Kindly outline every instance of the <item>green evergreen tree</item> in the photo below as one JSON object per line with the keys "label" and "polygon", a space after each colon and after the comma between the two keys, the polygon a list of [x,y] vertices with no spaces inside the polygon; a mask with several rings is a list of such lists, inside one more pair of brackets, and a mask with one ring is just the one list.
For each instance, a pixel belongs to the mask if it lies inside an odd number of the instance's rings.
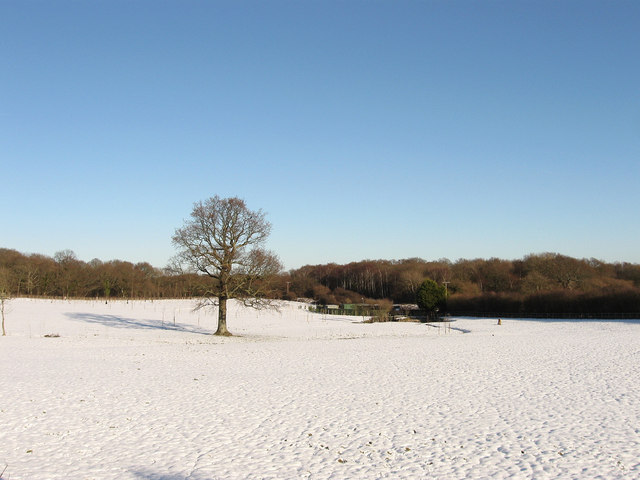
{"label": "green evergreen tree", "polygon": [[444,310],[446,303],[446,291],[445,287],[430,279],[425,279],[417,291],[417,303],[420,309],[425,311],[432,315],[436,312]]}

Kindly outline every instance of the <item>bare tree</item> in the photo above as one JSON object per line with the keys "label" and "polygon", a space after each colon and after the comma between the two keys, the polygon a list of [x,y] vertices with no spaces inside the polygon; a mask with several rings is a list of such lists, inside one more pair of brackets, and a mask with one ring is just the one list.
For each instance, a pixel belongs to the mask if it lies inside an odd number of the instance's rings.
{"label": "bare tree", "polygon": [[197,271],[211,278],[210,288],[200,306],[213,304],[218,306],[218,325],[216,335],[230,336],[226,321],[227,299],[240,299],[247,305],[257,308],[270,304],[268,299],[271,292],[271,278],[281,270],[282,266],[276,255],[262,248],[271,230],[271,224],[265,220],[265,215],[262,210],[250,211],[243,200],[236,197],[223,199],[217,196],[195,203],[190,219],[185,220],[183,228],[177,228],[172,238],[173,244],[179,249],[178,258]]}
{"label": "bare tree", "polygon": [[57,271],[57,286],[64,299],[76,293],[77,287],[77,283],[79,279],[79,272],[81,263],[77,258],[76,254],[71,250],[70,249],[59,251],[54,254],[54,260],[58,266]]}
{"label": "bare tree", "polygon": [[6,336],[5,321],[5,309],[6,305],[12,297],[9,283],[9,271],[4,268],[0,268],[0,311],[2,332],[2,336]]}

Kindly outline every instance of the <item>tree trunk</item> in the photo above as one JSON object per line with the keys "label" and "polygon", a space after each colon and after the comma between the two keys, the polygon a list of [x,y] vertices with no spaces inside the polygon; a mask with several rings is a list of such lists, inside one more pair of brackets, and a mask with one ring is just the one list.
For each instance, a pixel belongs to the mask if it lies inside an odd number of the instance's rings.
{"label": "tree trunk", "polygon": [[5,302],[4,298],[0,300],[0,305],[2,325],[2,336],[6,336],[5,323]]}
{"label": "tree trunk", "polygon": [[231,336],[231,334],[228,330],[226,321],[227,305],[227,297],[220,297],[219,300],[218,328],[214,335],[223,336]]}

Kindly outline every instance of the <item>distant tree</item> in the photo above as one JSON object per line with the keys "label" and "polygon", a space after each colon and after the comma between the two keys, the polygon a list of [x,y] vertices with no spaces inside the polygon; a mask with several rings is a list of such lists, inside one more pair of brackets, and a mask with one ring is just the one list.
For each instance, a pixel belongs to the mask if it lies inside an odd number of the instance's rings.
{"label": "distant tree", "polygon": [[215,335],[229,336],[226,318],[228,299],[241,299],[246,305],[258,308],[269,304],[271,280],[282,268],[279,260],[276,255],[261,248],[271,232],[271,224],[267,222],[263,210],[253,211],[248,209],[244,201],[236,197],[230,198],[222,198],[215,196],[204,201],[195,203],[189,220],[186,220],[183,227],[176,230],[172,238],[174,245],[179,249],[178,257],[193,269],[212,278],[210,284],[201,305],[213,304],[218,306],[218,325]]}
{"label": "distant tree", "polygon": [[624,262],[625,263],[619,263],[615,265],[615,273],[618,278],[628,280],[632,282],[636,287],[640,287],[640,264],[632,264]]}
{"label": "distant tree", "polygon": [[555,253],[545,253],[537,255],[530,255],[526,257],[524,261],[526,266],[529,271],[535,271],[546,277],[563,289],[572,290],[579,289],[584,281],[590,274],[592,269],[587,262]]}
{"label": "distant tree", "polygon": [[79,274],[81,262],[77,258],[76,254],[71,250],[65,250],[59,251],[54,254],[54,260],[56,263],[58,276],[57,281],[57,292],[64,297],[67,297],[77,293],[76,292],[80,275]]}
{"label": "distant tree", "polygon": [[425,279],[419,288],[416,296],[417,303],[420,309],[426,311],[431,315],[444,308],[446,301],[446,291],[445,287],[430,279]]}
{"label": "distant tree", "polygon": [[394,299],[398,301],[408,300],[408,303],[411,303],[411,299],[415,298],[417,291],[421,284],[424,278],[423,271],[425,267],[421,264],[408,266],[399,273],[398,278],[399,287]]}
{"label": "distant tree", "polygon": [[534,270],[527,274],[524,278],[521,285],[521,291],[526,294],[537,294],[543,291],[549,291],[553,289],[555,285],[550,279],[541,273]]}
{"label": "distant tree", "polygon": [[516,279],[511,273],[513,268],[512,262],[495,258],[488,260],[484,260],[477,262],[476,269],[476,276],[477,280],[482,286],[482,291],[487,292],[504,292],[512,290]]}
{"label": "distant tree", "polygon": [[5,308],[7,304],[11,298],[11,294],[9,282],[9,272],[5,267],[0,270],[0,311],[2,332],[2,336],[6,336],[5,319]]}

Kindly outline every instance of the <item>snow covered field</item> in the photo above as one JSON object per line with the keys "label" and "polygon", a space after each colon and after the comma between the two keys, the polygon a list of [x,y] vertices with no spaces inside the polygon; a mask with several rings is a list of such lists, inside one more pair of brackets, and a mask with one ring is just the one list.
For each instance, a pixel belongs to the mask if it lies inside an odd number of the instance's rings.
{"label": "snow covered field", "polygon": [[228,326],[239,338],[215,338],[208,334],[214,330],[215,312],[192,312],[192,301],[87,302],[14,299],[10,304],[6,319],[8,336],[0,339],[0,471],[2,480],[45,479],[254,479],[587,478],[640,478],[640,322],[605,321],[597,322],[503,320],[499,327],[495,319],[459,319],[448,328],[409,323],[361,324],[353,317],[333,317],[310,314],[298,304],[286,303],[279,312],[246,310],[232,303]]}

